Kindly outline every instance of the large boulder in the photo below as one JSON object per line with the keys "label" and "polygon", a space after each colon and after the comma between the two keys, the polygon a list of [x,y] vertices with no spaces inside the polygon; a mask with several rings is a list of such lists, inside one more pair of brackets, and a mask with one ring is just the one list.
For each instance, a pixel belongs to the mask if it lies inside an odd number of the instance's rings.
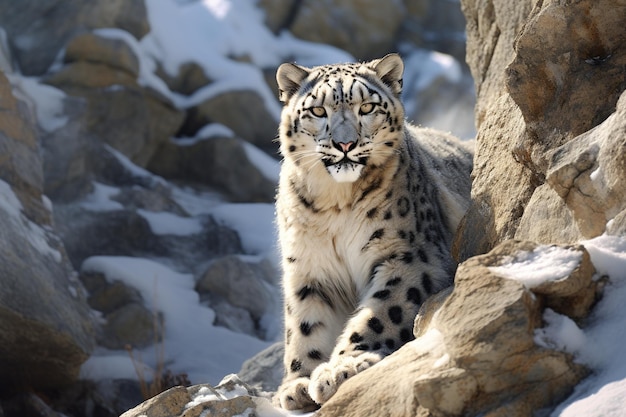
{"label": "large boulder", "polygon": [[32,119],[23,106],[13,97],[7,78],[0,72],[0,148],[5,156],[0,162],[0,256],[2,260],[0,266],[0,389],[27,387],[32,390],[52,390],[72,383],[77,378],[81,364],[86,360],[94,347],[93,322],[84,295],[84,291],[68,259],[63,245],[53,228],[50,202],[43,194],[43,172],[39,146]]}
{"label": "large boulder", "polygon": [[[476,120],[478,131],[473,176],[472,205],[460,229],[457,241],[460,259],[486,252],[503,240],[514,237],[538,241],[571,243],[583,238],[595,237],[604,232],[606,223],[623,209],[620,185],[624,179],[623,140],[618,134],[624,110],[618,99],[626,87],[623,71],[626,60],[626,27],[618,20],[626,11],[626,6],[612,1],[582,1],[566,5],[556,1],[539,2],[534,7],[531,1],[512,2],[495,0],[491,2],[462,0],[467,20],[468,40],[468,62],[475,80],[477,95]],[[587,199],[580,194],[592,193]]]}

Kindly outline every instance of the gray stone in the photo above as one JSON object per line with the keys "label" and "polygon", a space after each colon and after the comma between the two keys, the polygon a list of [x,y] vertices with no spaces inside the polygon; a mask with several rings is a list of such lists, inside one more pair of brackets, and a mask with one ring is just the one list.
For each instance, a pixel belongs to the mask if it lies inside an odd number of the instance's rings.
{"label": "gray stone", "polygon": [[214,137],[203,140],[198,140],[190,144],[182,144],[175,141],[168,141],[160,147],[148,165],[149,170],[169,179],[181,180],[209,185],[224,193],[233,200],[239,202],[274,202],[276,185],[275,181],[266,177],[257,166],[251,162],[240,139],[225,137]]}
{"label": "gray stone", "polygon": [[[235,332],[247,334],[258,337],[254,321],[249,311],[242,308],[234,306],[224,300],[220,299],[216,301],[211,300],[210,307],[215,313],[215,318],[214,325],[215,325],[227,328]],[[211,299],[216,297],[210,297]]]}
{"label": "gray stone", "polygon": [[127,347],[138,348],[143,348],[155,343],[159,339],[158,330],[161,325],[160,320],[157,315],[149,310],[140,303],[129,303],[103,316],[106,322],[102,328],[102,333],[98,339],[98,344],[107,348],[121,350]]}
{"label": "gray stone", "polygon": [[271,288],[263,275],[263,271],[254,264],[243,261],[239,256],[234,255],[216,259],[210,263],[196,284],[196,289],[200,294],[209,292],[221,296],[231,304],[249,311],[255,320],[260,319],[271,307],[276,301]]}
{"label": "gray stone", "polygon": [[[142,298],[139,292],[135,289],[126,285],[119,280],[110,284],[106,283],[101,288],[90,291],[89,295],[87,300],[91,308],[105,314],[109,314],[130,303],[142,303]],[[80,276],[81,282],[90,281],[94,282],[94,276],[101,276],[101,274],[88,271],[83,271]],[[86,284],[85,288],[90,288]]]}
{"label": "gray stone", "polygon": [[197,105],[187,109],[187,117],[181,129],[181,133],[188,136],[194,136],[201,128],[210,123],[218,123],[228,127],[239,137],[263,149],[278,151],[273,141],[277,133],[278,120],[267,110],[263,98],[253,91],[243,90],[239,91],[235,90],[214,96]]}
{"label": "gray stone", "polygon": [[[202,416],[229,417],[241,416],[252,417],[257,415],[256,411],[259,398],[253,398],[257,393],[255,389],[247,385],[234,375],[226,376],[217,388],[207,384],[196,385],[187,388],[181,387],[174,387],[150,399],[121,415],[120,417],[138,417],[142,416],[153,417],[198,417]],[[216,399],[202,400],[205,395]],[[233,390],[237,390],[238,395],[232,395]],[[248,392],[242,396],[241,391]]]}
{"label": "gray stone", "polygon": [[282,381],[284,369],[283,363],[284,347],[283,342],[277,342],[244,362],[241,369],[238,374],[241,379],[250,385],[257,387],[266,392],[275,392]]}

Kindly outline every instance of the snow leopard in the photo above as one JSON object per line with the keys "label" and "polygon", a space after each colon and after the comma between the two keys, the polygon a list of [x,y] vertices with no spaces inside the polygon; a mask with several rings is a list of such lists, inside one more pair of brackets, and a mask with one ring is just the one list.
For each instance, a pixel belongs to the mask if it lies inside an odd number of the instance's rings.
{"label": "snow leopard", "polygon": [[276,217],[283,275],[282,284],[284,303],[284,379],[274,399],[284,409],[314,410],[330,399],[344,381],[375,364],[414,338],[413,321],[426,297],[451,285],[456,266],[450,251],[455,231],[470,202],[472,148],[449,134],[412,125],[406,121],[401,96],[404,65],[400,55],[392,54],[368,62],[320,66],[309,68],[291,63],[281,64],[276,73],[280,99],[283,104],[278,136],[282,158],[276,204]]}

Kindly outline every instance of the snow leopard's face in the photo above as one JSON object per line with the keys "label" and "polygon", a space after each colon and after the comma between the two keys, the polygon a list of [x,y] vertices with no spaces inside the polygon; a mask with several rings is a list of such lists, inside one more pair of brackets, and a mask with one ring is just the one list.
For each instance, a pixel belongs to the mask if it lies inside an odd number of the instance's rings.
{"label": "snow leopard's face", "polygon": [[399,56],[394,54],[377,60],[361,64],[350,64],[314,67],[310,69],[291,64],[284,64],[277,70],[277,79],[282,100],[285,104],[280,127],[281,152],[285,158],[291,158],[298,167],[309,172],[318,164],[322,164],[328,173],[338,182],[353,182],[360,178],[365,168],[375,169],[383,164],[396,150],[402,136],[404,112],[399,96],[401,91],[403,64]]}

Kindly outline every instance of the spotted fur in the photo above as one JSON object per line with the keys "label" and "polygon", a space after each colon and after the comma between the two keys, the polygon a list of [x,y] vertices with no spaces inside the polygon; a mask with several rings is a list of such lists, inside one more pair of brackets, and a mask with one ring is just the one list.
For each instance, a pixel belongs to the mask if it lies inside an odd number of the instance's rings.
{"label": "spotted fur", "polygon": [[283,408],[310,410],[327,401],[345,380],[371,366],[413,338],[413,321],[422,302],[430,295],[450,285],[456,266],[449,252],[454,232],[469,203],[471,152],[453,137],[433,130],[417,128],[405,122],[401,100],[403,63],[398,55],[393,54],[371,62],[306,68],[292,64],[282,64],[277,73],[280,97],[284,104],[279,131],[283,159],[277,203],[277,218],[282,255],[285,322],[285,376],[276,398]]}

